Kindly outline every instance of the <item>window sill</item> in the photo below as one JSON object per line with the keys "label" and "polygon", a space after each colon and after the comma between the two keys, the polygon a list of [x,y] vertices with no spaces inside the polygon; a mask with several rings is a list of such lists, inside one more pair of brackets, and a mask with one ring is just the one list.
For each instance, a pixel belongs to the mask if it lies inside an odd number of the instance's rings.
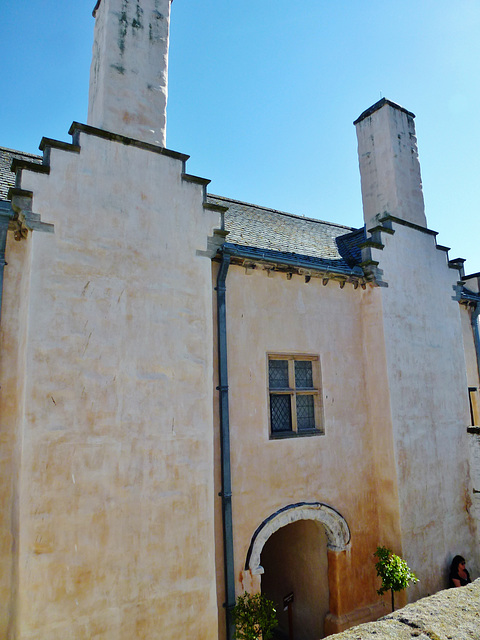
{"label": "window sill", "polygon": [[318,429],[311,430],[305,430],[300,432],[288,431],[275,433],[271,433],[269,439],[272,440],[293,439],[298,438],[317,436],[324,436],[325,432]]}

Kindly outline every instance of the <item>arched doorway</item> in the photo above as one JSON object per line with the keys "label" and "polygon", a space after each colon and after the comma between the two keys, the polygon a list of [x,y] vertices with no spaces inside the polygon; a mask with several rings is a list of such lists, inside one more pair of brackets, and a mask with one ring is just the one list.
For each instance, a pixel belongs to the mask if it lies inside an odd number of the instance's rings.
{"label": "arched doorway", "polygon": [[[317,640],[324,635],[324,619],[329,609],[327,542],[325,531],[320,523],[310,520],[300,520],[279,529],[268,539],[261,553],[261,560],[264,571],[261,581],[261,589],[263,594],[275,603],[282,638],[289,638],[289,625],[292,624],[294,640]],[[289,605],[292,611],[284,610],[283,599],[293,593],[294,601]],[[289,622],[289,615],[293,618]]]}
{"label": "arched doorway", "polygon": [[[335,573],[336,563],[328,570],[328,558],[345,550],[350,540],[350,533],[347,523],[339,513],[327,505],[317,502],[289,505],[271,515],[255,531],[249,549],[245,568],[253,575],[261,576],[261,591],[275,602],[279,610],[280,628],[284,635],[279,637],[288,638],[289,621],[287,612],[283,612],[283,598],[292,593],[294,600],[291,612],[296,640],[316,640],[323,637],[323,622],[329,607],[329,602],[336,602],[337,577]],[[330,586],[333,590],[333,598],[330,597]]]}

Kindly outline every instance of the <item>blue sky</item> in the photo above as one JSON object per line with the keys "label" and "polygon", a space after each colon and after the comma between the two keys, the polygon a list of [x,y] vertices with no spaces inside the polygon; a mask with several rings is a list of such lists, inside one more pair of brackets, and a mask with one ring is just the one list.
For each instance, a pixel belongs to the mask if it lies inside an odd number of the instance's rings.
{"label": "blue sky", "polygon": [[[450,258],[467,257],[466,273],[480,271],[478,239],[480,232],[480,125],[478,115],[480,100],[480,0],[404,0],[400,3],[389,0],[255,0],[175,0],[172,6],[167,147],[191,155],[187,171],[211,179],[210,192],[303,215],[354,226],[363,224],[354,119],[381,97],[387,97],[415,113],[428,225],[439,233],[438,243],[451,247]],[[3,95],[0,101],[0,146],[36,152],[42,135],[67,141],[71,121],[86,122],[89,73],[94,21],[91,15],[95,0],[0,0]]]}

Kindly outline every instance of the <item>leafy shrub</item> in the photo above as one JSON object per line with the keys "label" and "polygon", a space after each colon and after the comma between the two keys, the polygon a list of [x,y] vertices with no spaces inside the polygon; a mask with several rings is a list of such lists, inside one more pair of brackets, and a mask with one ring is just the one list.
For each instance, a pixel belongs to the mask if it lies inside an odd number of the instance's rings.
{"label": "leafy shrub", "polygon": [[381,588],[377,590],[377,594],[382,595],[389,590],[391,591],[392,605],[392,611],[394,611],[394,593],[406,589],[410,583],[414,583],[418,582],[418,578],[410,569],[405,561],[400,557],[396,555],[389,549],[379,545],[374,555],[378,560],[375,565],[377,574],[382,580]]}
{"label": "leafy shrub", "polygon": [[252,595],[246,592],[237,598],[236,603],[232,611],[233,618],[236,629],[236,638],[239,640],[256,640],[260,637],[264,640],[268,640],[272,637],[274,628],[278,625],[275,607],[273,603],[260,593]]}

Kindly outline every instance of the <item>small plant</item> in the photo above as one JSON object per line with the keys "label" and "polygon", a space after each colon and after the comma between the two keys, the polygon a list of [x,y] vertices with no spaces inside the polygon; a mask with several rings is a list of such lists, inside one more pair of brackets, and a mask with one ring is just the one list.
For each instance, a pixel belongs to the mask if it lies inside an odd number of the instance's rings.
{"label": "small plant", "polygon": [[257,640],[261,638],[265,640],[272,638],[273,632],[278,623],[275,608],[273,603],[260,593],[252,595],[246,592],[237,598],[236,603],[232,611],[233,619],[236,630],[236,638],[240,640]]}
{"label": "small plant", "polygon": [[381,588],[377,592],[380,596],[389,590],[391,591],[392,613],[394,610],[394,592],[398,592],[407,588],[410,583],[415,583],[419,581],[415,574],[411,571],[406,562],[400,557],[396,555],[389,549],[385,547],[378,546],[374,555],[378,560],[375,565],[377,574],[382,580]]}

